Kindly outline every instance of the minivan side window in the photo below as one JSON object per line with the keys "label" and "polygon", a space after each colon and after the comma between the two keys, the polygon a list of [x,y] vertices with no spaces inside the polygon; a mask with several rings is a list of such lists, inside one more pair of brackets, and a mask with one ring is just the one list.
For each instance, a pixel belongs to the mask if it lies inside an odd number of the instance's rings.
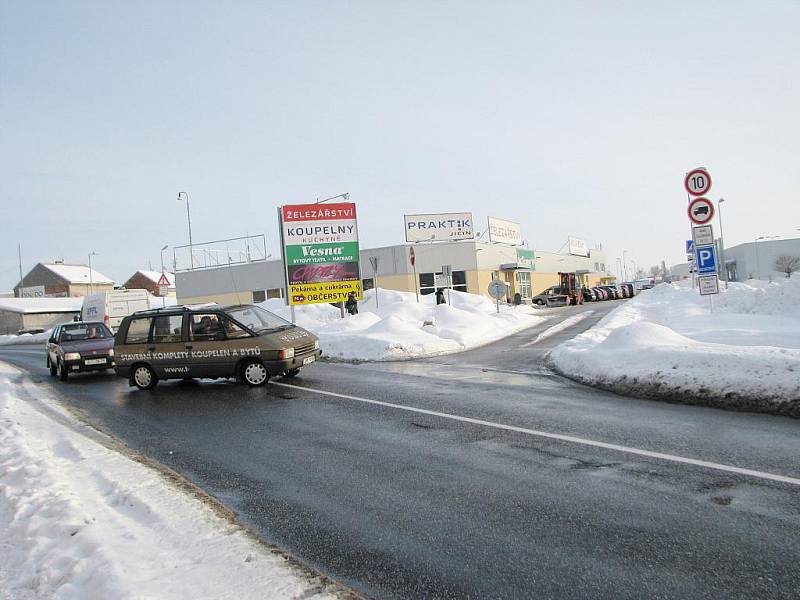
{"label": "minivan side window", "polygon": [[129,324],[125,342],[127,344],[147,343],[152,319],[149,317],[132,319]]}
{"label": "minivan side window", "polygon": [[198,314],[196,313],[191,315],[190,324],[190,339],[200,341],[220,340],[225,338],[222,326],[218,315],[214,313],[206,314]]}
{"label": "minivan side window", "polygon": [[155,343],[163,343],[180,342],[182,338],[182,330],[183,314],[177,314],[175,315],[164,315],[158,316],[153,319],[153,328],[152,341]]}

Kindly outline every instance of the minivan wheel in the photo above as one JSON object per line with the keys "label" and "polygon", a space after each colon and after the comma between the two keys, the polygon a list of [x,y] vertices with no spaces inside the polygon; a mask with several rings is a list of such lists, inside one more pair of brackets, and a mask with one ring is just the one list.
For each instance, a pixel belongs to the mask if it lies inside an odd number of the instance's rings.
{"label": "minivan wheel", "polygon": [[63,362],[64,361],[58,360],[57,370],[58,376],[61,381],[67,381],[68,377],[68,372],[66,367]]}
{"label": "minivan wheel", "polygon": [[252,387],[264,385],[269,380],[269,374],[265,366],[260,361],[252,360],[242,365],[241,370],[241,376],[245,383]]}
{"label": "minivan wheel", "polygon": [[132,380],[135,386],[143,390],[148,390],[153,388],[157,384],[158,380],[152,368],[146,365],[139,365],[134,370],[132,376]]}
{"label": "minivan wheel", "polygon": [[57,374],[57,365],[53,364],[48,355],[47,362],[47,366],[49,369],[50,376],[56,376]]}
{"label": "minivan wheel", "polygon": [[297,376],[300,372],[300,369],[293,369],[285,371],[282,375],[283,377],[288,378],[293,378]]}

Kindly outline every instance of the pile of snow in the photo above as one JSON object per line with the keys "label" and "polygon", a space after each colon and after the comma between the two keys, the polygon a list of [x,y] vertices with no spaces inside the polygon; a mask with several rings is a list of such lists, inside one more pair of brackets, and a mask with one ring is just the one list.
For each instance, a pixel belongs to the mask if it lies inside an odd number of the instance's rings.
{"label": "pile of snow", "polygon": [[0,346],[23,344],[45,344],[49,338],[51,330],[44,331],[46,332],[32,334],[10,335],[0,335]]}
{"label": "pile of snow", "polygon": [[[462,351],[492,342],[537,324],[545,320],[536,309],[526,306],[514,307],[502,304],[499,315],[493,301],[483,296],[455,291],[450,292],[450,304],[437,305],[434,295],[421,296],[418,304],[416,294],[380,289],[376,300],[376,290],[366,291],[364,300],[359,303],[359,314],[342,319],[340,309],[324,304],[296,307],[296,323],[319,336],[324,354],[330,357],[348,360],[396,360],[432,356]],[[285,318],[290,319],[290,309],[279,299],[273,299],[260,303],[263,307]]]}
{"label": "pile of snow", "polygon": [[305,598],[330,597],[335,590],[319,578],[291,566],[286,558],[254,542],[242,529],[219,516],[203,502],[174,487],[157,472],[118,453],[78,432],[81,426],[49,400],[35,399],[41,389],[23,381],[21,373],[0,363],[0,598]]}
{"label": "pile of snow", "polygon": [[593,328],[556,348],[549,355],[550,362],[560,373],[580,381],[620,392],[687,402],[800,416],[800,277],[773,283],[754,281],[733,284],[710,301],[688,285],[663,284],[645,292],[610,313]]}
{"label": "pile of snow", "polygon": [[51,298],[47,297],[25,298],[18,298],[0,298],[0,310],[22,314],[55,313],[61,313],[80,312],[83,302],[83,297],[59,297]]}

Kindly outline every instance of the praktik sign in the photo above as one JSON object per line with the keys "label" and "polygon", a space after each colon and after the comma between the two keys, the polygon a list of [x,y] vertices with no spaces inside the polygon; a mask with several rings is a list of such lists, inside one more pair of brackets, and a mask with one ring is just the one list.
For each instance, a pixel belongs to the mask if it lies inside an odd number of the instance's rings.
{"label": "praktik sign", "polygon": [[406,242],[439,241],[454,241],[474,239],[474,234],[472,213],[439,213],[435,214],[416,214],[404,216]]}
{"label": "praktik sign", "polygon": [[315,204],[282,206],[279,212],[284,261],[288,291],[287,298],[290,305],[337,302],[346,300],[350,292],[355,293],[357,300],[362,298],[357,221],[355,204],[350,202],[323,205]]}

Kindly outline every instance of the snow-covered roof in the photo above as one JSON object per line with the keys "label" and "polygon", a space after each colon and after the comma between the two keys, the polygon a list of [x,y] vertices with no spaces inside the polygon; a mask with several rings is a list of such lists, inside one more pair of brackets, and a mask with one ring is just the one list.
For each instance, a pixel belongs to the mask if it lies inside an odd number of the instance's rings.
{"label": "snow-covered roof", "polygon": [[75,298],[71,297],[64,298],[0,298],[0,311],[6,311],[23,314],[51,313],[80,312],[83,301],[82,297]]}
{"label": "snow-covered roof", "polygon": [[81,284],[114,284],[112,279],[94,269],[91,269],[91,279],[90,276],[90,270],[88,266],[84,265],[72,265],[60,263],[41,263],[41,265],[70,283]]}
{"label": "snow-covered roof", "polygon": [[[154,271],[141,270],[137,271],[145,277],[157,284],[161,277],[162,273],[159,271]],[[165,271],[164,273],[169,283],[169,287],[175,287],[175,277],[173,273]]]}

